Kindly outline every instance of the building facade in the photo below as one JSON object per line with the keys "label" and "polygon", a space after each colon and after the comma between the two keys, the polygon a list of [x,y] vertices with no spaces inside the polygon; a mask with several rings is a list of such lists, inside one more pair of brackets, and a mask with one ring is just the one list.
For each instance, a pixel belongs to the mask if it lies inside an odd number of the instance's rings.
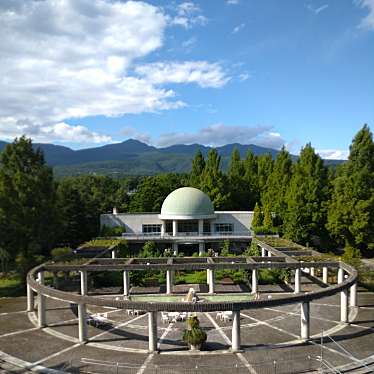
{"label": "building facade", "polygon": [[171,248],[175,254],[182,252],[187,256],[197,252],[201,254],[211,248],[216,251],[225,240],[229,240],[233,250],[239,250],[245,248],[251,240],[252,234],[250,229],[253,216],[253,211],[215,211],[209,196],[194,187],[182,187],[169,194],[164,201],[160,213],[119,213],[114,209],[112,214],[103,214],[100,218],[100,226],[113,227],[122,226],[125,230],[123,237],[135,248],[141,248],[146,241],[154,241],[162,248]]}

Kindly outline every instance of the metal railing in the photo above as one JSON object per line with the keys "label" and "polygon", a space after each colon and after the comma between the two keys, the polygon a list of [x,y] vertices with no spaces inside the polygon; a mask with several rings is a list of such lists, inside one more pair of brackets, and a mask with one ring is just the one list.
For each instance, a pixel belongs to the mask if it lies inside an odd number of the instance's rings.
{"label": "metal railing", "polygon": [[171,240],[169,239],[187,238],[185,237],[192,238],[202,238],[206,237],[210,238],[235,237],[251,237],[253,232],[249,231],[243,231],[221,232],[201,232],[203,233],[195,232],[178,232],[175,236],[170,233],[163,233],[163,234],[155,232],[156,233],[123,233],[121,237],[132,239],[155,238],[160,239],[164,239]]}

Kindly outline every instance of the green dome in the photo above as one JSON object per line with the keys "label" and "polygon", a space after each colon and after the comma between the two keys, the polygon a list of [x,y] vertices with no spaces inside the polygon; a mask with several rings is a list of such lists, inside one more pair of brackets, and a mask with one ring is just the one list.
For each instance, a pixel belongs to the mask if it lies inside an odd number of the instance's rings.
{"label": "green dome", "polygon": [[160,217],[162,219],[173,218],[186,219],[209,218],[214,216],[214,207],[208,195],[198,189],[190,187],[184,187],[173,191],[167,196],[162,205]]}

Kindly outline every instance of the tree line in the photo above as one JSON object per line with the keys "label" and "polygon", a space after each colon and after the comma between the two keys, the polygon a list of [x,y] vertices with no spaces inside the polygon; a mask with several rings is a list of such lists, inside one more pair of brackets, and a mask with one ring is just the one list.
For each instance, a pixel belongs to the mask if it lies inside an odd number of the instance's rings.
{"label": "tree line", "polygon": [[0,257],[16,264],[23,274],[30,266],[49,255],[51,249],[57,246],[76,246],[99,234],[99,216],[103,213],[110,213],[115,206],[121,212],[159,212],[166,196],[175,189],[184,186],[193,186],[209,194],[216,210],[255,210],[254,228],[269,230],[301,244],[327,249],[337,247],[348,248],[352,251],[370,253],[374,248],[374,150],[373,135],[366,124],[356,135],[352,141],[348,160],[335,168],[328,168],[309,143],[303,147],[297,160],[293,161],[288,151],[284,148],[280,151],[275,160],[268,154],[256,156],[250,152],[242,159],[237,149],[233,151],[227,172],[222,172],[221,157],[215,149],[210,150],[205,159],[199,150],[192,161],[191,173],[182,174],[160,174],[155,176],[127,177],[120,180],[102,176],[86,175],[55,180],[52,169],[46,164],[42,151],[33,149],[31,140],[23,136],[6,147],[0,156]]}

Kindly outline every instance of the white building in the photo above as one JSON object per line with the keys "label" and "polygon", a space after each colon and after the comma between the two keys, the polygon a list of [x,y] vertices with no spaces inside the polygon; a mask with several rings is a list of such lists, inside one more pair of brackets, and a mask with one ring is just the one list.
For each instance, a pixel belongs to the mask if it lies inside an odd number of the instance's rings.
{"label": "white building", "polygon": [[190,187],[182,187],[169,194],[164,201],[160,213],[119,213],[114,209],[113,214],[104,214],[100,216],[101,226],[113,227],[120,226],[125,228],[124,236],[130,244],[140,248],[147,241],[153,241],[163,248],[172,248],[175,254],[181,251],[186,255],[190,255],[195,252],[204,253],[208,248],[217,249],[224,240],[228,239],[233,248],[245,248],[251,240],[251,223],[254,213],[250,211],[214,211],[213,205],[209,197],[198,189]]}

